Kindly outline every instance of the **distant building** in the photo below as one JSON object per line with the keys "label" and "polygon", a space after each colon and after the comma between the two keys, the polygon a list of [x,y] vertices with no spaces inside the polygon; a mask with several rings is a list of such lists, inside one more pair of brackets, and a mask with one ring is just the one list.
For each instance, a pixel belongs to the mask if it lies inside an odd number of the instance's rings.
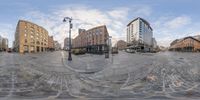
{"label": "distant building", "polygon": [[180,39],[176,39],[170,43],[170,46],[172,46],[176,44]]}
{"label": "distant building", "polygon": [[170,45],[170,46],[169,50],[171,51],[175,51],[190,52],[200,52],[200,39],[195,38],[195,35],[194,37],[190,36],[183,38],[174,40]]}
{"label": "distant building", "polygon": [[58,41],[54,41],[55,49],[56,51],[61,50],[61,45]]}
{"label": "distant building", "polygon": [[152,38],[152,46],[153,48],[157,48],[157,42],[155,38]]}
{"label": "distant building", "polygon": [[197,35],[192,37],[196,38],[194,39],[200,40],[200,35]]}
{"label": "distant building", "polygon": [[42,52],[47,51],[48,47],[48,31],[42,27],[31,22],[23,20],[19,20],[17,25],[15,35],[15,39],[14,50],[21,53],[28,52],[28,53],[33,52]]}
{"label": "distant building", "polygon": [[14,42],[13,40],[12,49],[14,49],[15,40]]}
{"label": "distant building", "polygon": [[64,48],[62,49],[66,50],[69,50],[69,38],[67,36],[64,40]]}
{"label": "distant building", "polygon": [[0,51],[7,51],[8,49],[8,39],[1,36],[0,37]]}
{"label": "distant building", "polygon": [[124,50],[127,46],[127,44],[124,40],[121,40],[117,41],[117,43],[115,45],[116,48],[117,46],[118,50]]}
{"label": "distant building", "polygon": [[79,29],[79,33],[78,36],[73,39],[73,48],[85,48],[88,53],[103,53],[106,48],[107,48],[109,35],[107,29],[105,25],[101,26],[95,27],[94,28],[87,30],[83,29]]}
{"label": "distant building", "polygon": [[168,48],[163,46],[159,46],[160,51],[167,51],[168,49]]}
{"label": "distant building", "polygon": [[53,36],[48,36],[48,49],[49,51],[53,51],[55,49]]}
{"label": "distant building", "polygon": [[130,22],[127,26],[127,43],[131,50],[132,49],[138,49],[144,51],[151,51],[153,48],[153,43],[155,43],[155,37],[153,41],[153,30],[148,22],[142,18],[139,17],[135,19]]}
{"label": "distant building", "polygon": [[6,38],[2,38],[2,49],[3,51],[7,51],[8,49],[8,39]]}

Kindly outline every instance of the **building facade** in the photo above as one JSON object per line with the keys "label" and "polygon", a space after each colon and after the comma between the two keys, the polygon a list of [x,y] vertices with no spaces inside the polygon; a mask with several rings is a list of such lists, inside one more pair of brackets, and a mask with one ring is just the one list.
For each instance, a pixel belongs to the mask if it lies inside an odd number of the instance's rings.
{"label": "building facade", "polygon": [[152,38],[152,46],[153,48],[157,48],[157,42],[155,38]]}
{"label": "building facade", "polygon": [[3,38],[2,41],[2,49],[3,51],[7,51],[8,49],[8,39],[7,38]]}
{"label": "building facade", "polygon": [[67,36],[64,40],[64,48],[62,49],[66,50],[69,50],[69,38]]}
{"label": "building facade", "polygon": [[142,50],[149,51],[151,51],[153,44],[152,40],[153,38],[153,30],[148,22],[142,18],[139,17],[130,22],[127,26],[127,41],[128,45],[134,47],[138,48]]}
{"label": "building facade", "polygon": [[21,53],[29,52],[27,53],[34,52],[42,52],[47,51],[48,47],[48,31],[42,27],[38,25],[28,21],[23,20],[19,20],[17,25],[15,35],[14,50]]}
{"label": "building facade", "polygon": [[170,49],[170,51],[174,51],[189,52],[200,52],[200,40],[190,36],[188,37],[186,37],[181,39],[177,39],[173,41],[170,45],[169,51]]}
{"label": "building facade", "polygon": [[127,44],[124,40],[121,40],[117,41],[117,43],[115,45],[116,48],[117,46],[118,50],[124,50],[127,46]]}
{"label": "building facade", "polygon": [[53,51],[55,49],[53,36],[48,36],[48,49],[49,51]]}
{"label": "building facade", "polygon": [[55,49],[56,51],[61,50],[61,45],[58,41],[54,41]]}
{"label": "building facade", "polygon": [[101,26],[95,27],[88,30],[83,29],[79,29],[79,33],[78,36],[73,39],[73,48],[85,48],[88,53],[97,53],[101,54],[104,53],[105,50],[108,46],[108,42],[109,34],[105,25],[103,25]]}
{"label": "building facade", "polygon": [[8,39],[1,36],[0,37],[0,51],[4,51],[8,50]]}

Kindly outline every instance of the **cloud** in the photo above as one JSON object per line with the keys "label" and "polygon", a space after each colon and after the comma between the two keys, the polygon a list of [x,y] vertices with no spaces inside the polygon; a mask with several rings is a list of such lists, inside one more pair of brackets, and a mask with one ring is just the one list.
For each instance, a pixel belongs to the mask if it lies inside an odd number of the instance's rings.
{"label": "cloud", "polygon": [[109,11],[108,14],[109,16],[115,19],[122,20],[127,17],[128,13],[126,13],[130,10],[127,8],[116,8],[116,9]]}
{"label": "cloud", "polygon": [[0,26],[0,36],[1,36],[8,39],[9,41],[9,47],[13,46],[12,45],[13,39],[14,41],[14,36],[15,26],[12,24],[1,23]]}
{"label": "cloud", "polygon": [[[70,5],[69,3],[69,5],[53,7],[53,8],[48,10],[48,12],[44,12],[36,10],[33,10],[29,11],[20,17],[20,19],[28,20],[41,26],[48,30],[49,34],[54,36],[54,40],[56,40],[63,44],[64,42],[64,38],[68,36],[68,31],[69,24],[67,23],[63,23],[62,21],[64,17],[68,16],[73,18],[72,24],[73,22],[72,36],[73,38],[77,36],[78,34],[78,28],[90,29],[90,28],[101,25],[106,25],[109,33],[113,38],[112,39],[113,44],[115,44],[118,39],[126,40],[126,26],[128,22],[139,16],[144,18],[148,20],[150,23],[154,31],[154,36],[156,39],[159,45],[168,46],[169,46],[170,42],[177,38],[181,38],[185,36],[192,35],[194,35],[200,32],[199,29],[200,23],[196,22],[192,22],[192,20],[191,16],[185,15],[175,16],[171,15],[163,16],[154,17],[156,16],[151,17],[153,12],[153,11],[150,6],[144,5],[133,5],[129,8],[125,7],[121,7],[103,10],[83,5]],[[16,26],[3,24],[3,28],[1,24],[0,26],[1,28],[0,33],[6,36],[14,38],[13,37],[14,32]],[[12,41],[14,39],[8,39]]]}
{"label": "cloud", "polygon": [[134,15],[135,14],[141,16],[149,16],[152,12],[152,11],[151,7],[150,7],[146,5],[136,5],[132,7]]}
{"label": "cloud", "polygon": [[178,16],[162,16],[158,18],[157,19],[153,24],[152,22],[152,24],[154,31],[154,35],[156,38],[159,45],[165,46],[169,46],[169,45],[173,40],[184,37],[184,36],[188,36],[188,33],[195,33],[199,30],[194,30],[199,28],[197,28],[198,23],[195,27],[194,22],[192,25],[192,21],[190,16],[182,15]]}
{"label": "cloud", "polygon": [[98,9],[91,8],[86,6],[74,6],[67,5],[69,6],[56,8],[52,10],[52,13],[46,13],[38,11],[31,11],[26,14],[24,14],[26,15],[20,18],[27,20],[28,20],[42,26],[49,31],[49,34],[54,36],[54,39],[59,41],[63,45],[64,38],[68,36],[68,23],[64,23],[62,22],[63,18],[67,16],[73,18],[72,23],[73,23],[72,36],[74,39],[78,34],[78,28],[91,29],[89,28],[95,27],[101,25],[106,25],[109,33],[112,37],[113,35],[113,40],[117,40],[114,38],[117,38],[121,36],[122,34],[126,34],[127,33],[123,33],[123,29],[127,26],[124,25],[126,25],[125,21],[127,20],[128,8],[115,8],[107,11],[103,11]]}
{"label": "cloud", "polygon": [[180,16],[178,17],[177,17],[169,21],[165,24],[167,28],[168,27],[172,29],[175,29],[180,28],[191,23],[191,18],[187,16]]}

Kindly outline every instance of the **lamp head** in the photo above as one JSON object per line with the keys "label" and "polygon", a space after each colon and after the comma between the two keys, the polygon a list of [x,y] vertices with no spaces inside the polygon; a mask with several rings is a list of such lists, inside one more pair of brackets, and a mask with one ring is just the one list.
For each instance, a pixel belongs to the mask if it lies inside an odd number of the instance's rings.
{"label": "lamp head", "polygon": [[64,17],[63,22],[66,22],[66,19]]}

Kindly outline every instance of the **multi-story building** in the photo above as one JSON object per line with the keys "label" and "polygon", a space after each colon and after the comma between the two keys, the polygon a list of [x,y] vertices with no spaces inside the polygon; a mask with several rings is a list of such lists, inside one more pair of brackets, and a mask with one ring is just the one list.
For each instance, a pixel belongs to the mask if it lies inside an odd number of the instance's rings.
{"label": "multi-story building", "polygon": [[155,38],[152,38],[152,46],[153,48],[157,48],[157,42]]}
{"label": "multi-story building", "polygon": [[107,49],[108,45],[108,41],[109,35],[107,29],[105,25],[103,25],[101,26],[95,27],[91,29],[87,30],[83,29],[79,29],[79,33],[78,36],[73,39],[73,48],[85,48],[88,53],[102,53]]}
{"label": "multi-story building", "polygon": [[8,39],[0,36],[0,51],[4,51],[8,50]]}
{"label": "multi-story building", "polygon": [[69,50],[69,38],[67,36],[64,40],[64,48],[62,49],[66,50]]}
{"label": "multi-story building", "polygon": [[115,45],[116,48],[117,46],[118,50],[124,50],[127,46],[127,44],[124,40],[121,40],[117,41],[117,43]]}
{"label": "multi-story building", "polygon": [[42,27],[38,25],[28,21],[23,20],[19,20],[16,28],[15,37],[15,42],[14,47],[15,51],[22,53],[27,52],[42,52],[47,50],[48,46],[48,31]]}
{"label": "multi-story building", "polygon": [[135,19],[130,22],[127,26],[127,41],[128,45],[132,47],[137,47],[135,48],[140,49],[146,51],[151,51],[152,47],[153,43],[152,45],[153,34],[153,30],[148,22],[142,18],[139,17]]}
{"label": "multi-story building", "polygon": [[191,52],[200,52],[200,40],[195,38],[196,37],[189,36],[184,38],[174,40],[170,45],[169,51],[170,50],[171,51],[176,51]]}
{"label": "multi-story building", "polygon": [[54,41],[53,36],[48,36],[48,49],[49,51],[53,51],[55,47],[54,46]]}
{"label": "multi-story building", "polygon": [[55,47],[54,47],[56,51],[61,50],[61,45],[58,41],[54,41],[54,43]]}
{"label": "multi-story building", "polygon": [[2,49],[3,51],[7,51],[8,49],[8,39],[7,38],[3,38],[2,41]]}

